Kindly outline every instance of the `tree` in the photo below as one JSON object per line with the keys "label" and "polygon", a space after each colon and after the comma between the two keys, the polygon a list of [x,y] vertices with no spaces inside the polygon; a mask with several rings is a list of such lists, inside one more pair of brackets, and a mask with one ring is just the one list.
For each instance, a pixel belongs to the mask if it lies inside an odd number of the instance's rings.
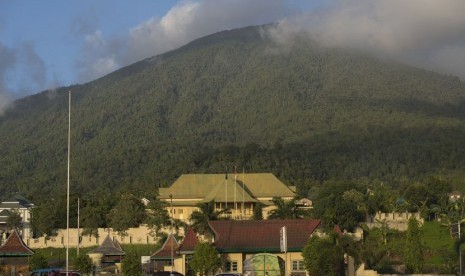
{"label": "tree", "polygon": [[431,199],[429,191],[428,191],[426,186],[422,184],[415,184],[407,187],[404,193],[404,197],[405,199],[409,204],[409,211],[417,212],[421,210],[422,208],[427,206],[429,200]]}
{"label": "tree", "polygon": [[40,253],[36,253],[30,257],[29,260],[29,264],[30,270],[42,269],[43,268],[48,268],[48,264],[47,259],[45,256]]}
{"label": "tree", "polygon": [[420,230],[419,223],[414,217],[409,218],[408,226],[406,236],[406,240],[404,250],[404,258],[406,267],[409,272],[418,273],[422,273],[424,260],[423,253],[424,246],[421,239],[421,234]]}
{"label": "tree", "polygon": [[122,272],[124,275],[133,276],[141,275],[142,273],[142,265],[140,260],[140,256],[135,252],[128,252],[122,261]]}
{"label": "tree", "polygon": [[83,235],[88,235],[93,236],[97,238],[98,236],[98,228],[102,226],[102,224],[104,221],[105,214],[100,213],[96,207],[92,206],[85,206],[80,212],[81,227],[85,228],[82,234]]}
{"label": "tree", "polygon": [[13,212],[12,211],[7,219],[7,228],[11,230],[14,230],[19,231],[22,227],[22,220],[21,216],[18,212],[14,211]]}
{"label": "tree", "polygon": [[221,266],[221,262],[219,254],[215,248],[211,244],[203,242],[199,242],[195,247],[193,257],[189,264],[192,269],[195,273],[199,273],[201,275],[209,275],[215,273]]}
{"label": "tree", "polygon": [[316,236],[312,236],[307,243],[302,252],[302,255],[304,259],[304,264],[306,269],[310,275],[322,275],[335,276],[344,275],[344,255],[342,249],[338,246],[332,241],[328,238],[321,238]]}
{"label": "tree", "polygon": [[149,228],[151,228],[153,232],[157,235],[162,227],[167,225],[167,224],[170,220],[169,214],[165,208],[167,204],[166,203],[166,202],[155,199],[150,202],[148,206],[149,210],[147,214],[146,221],[147,224]]}
{"label": "tree", "polygon": [[271,210],[270,213],[268,217],[270,219],[293,219],[302,218],[303,214],[302,212],[296,204],[296,200],[295,199],[289,200],[285,200],[281,198],[275,197],[272,200],[273,204],[275,205],[276,209]]}
{"label": "tree", "polygon": [[344,230],[353,231],[357,227],[359,222],[363,221],[364,217],[363,213],[358,209],[356,204],[351,201],[347,201],[342,199],[342,200],[335,202],[334,210],[335,214],[336,223],[335,224],[340,226]]}
{"label": "tree", "polygon": [[34,208],[32,210],[31,226],[33,230],[35,236],[39,236],[43,235],[50,236],[54,235],[57,228],[57,217],[55,216],[56,210],[53,204],[53,201],[46,201]]}
{"label": "tree", "polygon": [[253,220],[263,220],[263,211],[261,203],[257,202],[259,203],[255,204],[253,211]]}
{"label": "tree", "polygon": [[131,194],[123,194],[121,198],[117,205],[111,210],[108,216],[109,220],[109,226],[119,233],[121,235],[125,235],[128,228],[133,227],[137,227],[145,221],[146,215],[145,207],[142,202],[138,198]]}
{"label": "tree", "polygon": [[215,201],[209,201],[211,202],[198,204],[197,206],[199,209],[192,212],[190,219],[192,222],[192,226],[194,230],[198,233],[205,235],[210,235],[211,231],[208,224],[208,221],[213,220],[217,220],[220,213],[214,210],[215,206]]}
{"label": "tree", "polygon": [[92,270],[93,263],[89,256],[85,254],[79,254],[74,261],[74,265],[76,269],[80,271],[81,273],[86,274],[90,273]]}

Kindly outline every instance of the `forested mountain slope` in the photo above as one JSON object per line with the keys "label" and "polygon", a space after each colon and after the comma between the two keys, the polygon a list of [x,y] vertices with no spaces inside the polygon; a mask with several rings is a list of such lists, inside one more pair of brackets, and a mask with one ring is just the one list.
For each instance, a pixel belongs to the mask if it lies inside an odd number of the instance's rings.
{"label": "forested mountain slope", "polygon": [[176,50],[138,62],[90,83],[48,91],[19,100],[0,120],[0,195],[18,191],[34,199],[65,191],[66,175],[68,91],[72,91],[72,138],[71,177],[74,191],[84,194],[94,190],[115,191],[129,187],[135,191],[155,191],[155,187],[169,184],[182,173],[193,172],[231,172],[235,164],[238,171],[254,172],[271,171],[288,184],[296,184],[303,191],[308,183],[330,179],[363,179],[395,182],[407,179],[414,181],[430,174],[447,175],[460,180],[465,168],[465,85],[457,78],[382,60],[344,49],[325,48],[310,40],[299,37],[285,45],[275,43],[265,33],[272,25],[226,31],[202,38]]}

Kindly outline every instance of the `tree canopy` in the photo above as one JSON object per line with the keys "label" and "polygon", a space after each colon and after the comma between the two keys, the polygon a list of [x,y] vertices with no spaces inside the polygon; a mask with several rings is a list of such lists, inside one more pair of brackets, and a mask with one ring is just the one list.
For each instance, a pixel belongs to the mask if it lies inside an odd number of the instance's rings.
{"label": "tree canopy", "polygon": [[199,242],[195,247],[193,257],[189,263],[192,270],[202,276],[209,275],[213,275],[221,266],[221,262],[219,254],[216,250],[211,244],[203,242]]}

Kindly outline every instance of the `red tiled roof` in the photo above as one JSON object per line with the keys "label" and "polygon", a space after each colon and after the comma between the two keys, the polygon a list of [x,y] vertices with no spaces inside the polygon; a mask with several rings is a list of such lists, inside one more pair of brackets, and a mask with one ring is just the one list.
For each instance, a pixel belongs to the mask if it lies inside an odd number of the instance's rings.
{"label": "red tiled roof", "polygon": [[30,248],[26,246],[16,230],[14,230],[9,236],[5,242],[0,248],[0,256],[29,256],[34,254],[34,253]]}
{"label": "red tiled roof", "polygon": [[248,220],[238,221],[231,220],[227,221],[210,221],[209,224],[215,234],[215,239],[214,244],[218,251],[223,252],[280,252],[280,229],[285,225],[287,232],[287,244],[288,251],[301,251],[306,244],[311,235],[320,224],[320,220]]}
{"label": "red tiled roof", "polygon": [[171,251],[173,247],[173,255],[177,255],[176,253],[179,247],[179,244],[173,235],[169,235],[167,239],[163,245],[160,250],[156,251],[155,253],[151,255],[151,259],[170,259],[171,257]]}
{"label": "red tiled roof", "polygon": [[179,252],[182,253],[189,252],[193,252],[195,247],[199,241],[193,229],[193,228],[190,227],[187,232],[186,235],[179,248]]}

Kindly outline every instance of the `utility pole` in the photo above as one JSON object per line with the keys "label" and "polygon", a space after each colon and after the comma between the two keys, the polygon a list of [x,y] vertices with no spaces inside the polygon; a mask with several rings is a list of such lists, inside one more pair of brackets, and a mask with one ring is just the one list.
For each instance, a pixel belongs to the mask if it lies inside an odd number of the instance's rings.
{"label": "utility pole", "polygon": [[78,196],[77,207],[77,240],[77,256],[79,256],[80,239],[80,223],[79,219],[80,213],[80,199]]}
{"label": "utility pole", "polygon": [[461,247],[460,240],[461,235],[460,232],[460,221],[458,222],[457,223],[459,230],[459,257],[460,271],[460,276],[462,276],[462,248],[460,248]]}
{"label": "utility pole", "polygon": [[172,194],[170,194],[169,197],[170,197],[170,201],[171,217],[172,221],[171,222],[170,232],[171,232],[171,268],[171,276],[173,273],[174,269],[174,244],[173,227],[173,221],[174,217],[172,199]]}

